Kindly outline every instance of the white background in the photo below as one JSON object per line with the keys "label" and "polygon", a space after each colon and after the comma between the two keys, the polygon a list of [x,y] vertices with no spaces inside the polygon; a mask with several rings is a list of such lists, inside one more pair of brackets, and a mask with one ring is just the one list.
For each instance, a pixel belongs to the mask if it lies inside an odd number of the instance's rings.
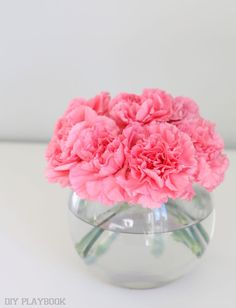
{"label": "white background", "polygon": [[236,146],[236,103],[235,99],[236,61],[236,0],[230,0],[123,0],[78,0],[74,1],[46,0],[34,0],[8,1],[0,0],[0,139],[45,141],[49,139],[56,120],[66,107],[68,101],[75,96],[91,97],[101,90],[109,90],[113,95],[121,91],[140,92],[143,87],[159,87],[167,90],[176,95],[184,95],[192,97],[199,103],[203,116],[216,122],[218,129],[229,147]]}

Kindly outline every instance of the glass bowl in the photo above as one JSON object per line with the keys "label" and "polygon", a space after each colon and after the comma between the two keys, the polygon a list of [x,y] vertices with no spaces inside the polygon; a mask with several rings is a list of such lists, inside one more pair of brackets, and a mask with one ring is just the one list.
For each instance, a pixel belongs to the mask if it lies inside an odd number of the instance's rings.
{"label": "glass bowl", "polygon": [[140,205],[131,205],[124,203],[111,206],[79,198],[76,193],[72,193],[69,204],[69,221],[72,238],[77,252],[84,264],[91,272],[104,281],[123,287],[141,289],[158,287],[170,282],[182,276],[191,270],[202,258],[212,237],[215,218],[214,211],[209,193],[200,187],[195,187],[196,195],[191,201],[177,200],[170,200],[159,208],[145,208]]}

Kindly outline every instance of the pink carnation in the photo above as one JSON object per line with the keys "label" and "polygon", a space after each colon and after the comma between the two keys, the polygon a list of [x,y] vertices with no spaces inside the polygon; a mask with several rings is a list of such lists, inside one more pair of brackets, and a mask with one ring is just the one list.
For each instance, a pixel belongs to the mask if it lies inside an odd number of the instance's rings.
{"label": "pink carnation", "polygon": [[93,121],[93,120],[97,113],[100,114],[107,112],[108,105],[110,98],[109,94],[103,91],[101,94],[87,101],[81,98],[78,98],[71,101],[68,107],[63,116],[57,122],[55,127],[54,134],[47,148],[46,155],[46,159],[48,160],[48,164],[46,172],[46,176],[50,182],[57,182],[64,186],[70,186],[69,177],[69,171],[72,166],[80,160],[76,154],[67,146],[65,146],[67,141],[68,136],[71,130],[74,125],[83,121]]}
{"label": "pink carnation", "polygon": [[133,122],[137,122],[141,123],[146,124],[154,120],[161,121],[165,121],[170,119],[172,111],[173,100],[172,96],[161,90],[157,89],[145,89],[141,95],[137,95],[133,94],[123,93],[119,95],[110,101],[109,108],[109,112],[110,116],[114,119],[119,126],[123,128],[129,124]]}
{"label": "pink carnation", "polygon": [[75,159],[69,155],[66,155],[63,151],[63,146],[65,142],[68,132],[71,128],[67,120],[61,118],[57,123],[55,128],[54,135],[48,145],[46,152],[46,158],[48,162],[46,173],[47,178],[51,182],[57,182],[64,186],[69,186],[69,181],[68,176],[71,165],[75,164]]}
{"label": "pink carnation", "polygon": [[136,121],[136,115],[140,107],[141,103],[141,97],[134,94],[122,93],[120,94],[110,101],[109,108],[109,112],[110,116],[114,119],[119,126],[123,128],[133,121]]}
{"label": "pink carnation", "polygon": [[73,189],[83,198],[100,201],[106,204],[113,204],[119,201],[124,201],[124,190],[116,184],[115,175],[123,166],[125,157],[124,156],[123,145],[120,139],[119,130],[114,121],[104,116],[98,116],[93,123],[79,123],[73,127],[68,138],[68,145],[73,148],[72,152],[79,156],[81,162],[72,167],[70,173],[70,181]]}
{"label": "pink carnation", "polygon": [[54,131],[54,135],[51,140],[47,148],[46,155],[46,159],[48,160],[48,164],[46,172],[46,175],[50,182],[59,182],[63,186],[70,186],[69,177],[69,171],[72,166],[80,160],[80,159],[72,150],[73,147],[68,147],[67,142],[68,137],[71,130],[76,123],[91,121],[97,114],[89,107],[82,105],[76,110],[66,111],[64,117],[60,118],[57,123]]}
{"label": "pink carnation", "polygon": [[118,177],[118,183],[126,190],[127,194],[132,202],[143,204],[149,207],[153,206],[158,207],[162,202],[166,202],[170,198],[189,198],[193,196],[192,183],[193,176],[196,170],[196,164],[194,147],[189,136],[183,133],[173,125],[165,123],[156,124],[156,122],[144,127],[138,124],[127,127],[123,132],[125,139],[125,153],[127,160],[126,168]]}
{"label": "pink carnation", "polygon": [[87,106],[94,110],[97,114],[101,115],[105,115],[108,111],[108,107],[110,100],[110,94],[107,92],[101,92],[100,94],[88,100],[86,100],[82,98],[76,98],[71,101],[69,105],[65,114],[66,115],[75,112],[76,114],[80,112],[81,108],[81,106]]}
{"label": "pink carnation", "polygon": [[196,151],[196,156],[198,164],[197,171],[195,177],[195,181],[207,189],[211,191],[212,190],[223,181],[225,171],[228,165],[228,160],[226,156],[222,152],[224,145],[223,141],[219,135],[215,131],[214,124],[201,118],[199,118],[194,120],[181,122],[178,126],[182,131],[188,134],[191,138]]}
{"label": "pink carnation", "polygon": [[190,98],[184,97],[179,96],[179,97],[174,98],[172,106],[173,110],[170,119],[171,122],[179,122],[187,119],[189,120],[197,118],[199,118],[199,109],[196,103],[192,100]]}
{"label": "pink carnation", "polygon": [[166,121],[170,119],[172,113],[173,97],[169,94],[164,91],[157,89],[145,89],[142,94],[142,102],[140,107],[136,116],[137,121],[141,122],[142,123],[148,123],[154,120],[159,121]]}

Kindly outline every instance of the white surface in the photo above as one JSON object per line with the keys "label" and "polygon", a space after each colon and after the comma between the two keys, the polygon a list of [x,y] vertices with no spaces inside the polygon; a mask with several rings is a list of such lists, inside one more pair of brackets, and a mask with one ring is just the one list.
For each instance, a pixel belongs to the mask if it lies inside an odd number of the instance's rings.
{"label": "white surface", "polygon": [[5,111],[0,113],[0,139],[15,139],[46,140],[50,137],[55,120],[61,115],[70,99],[76,96],[89,97],[102,90],[109,90],[114,95],[121,91],[140,92],[143,87],[159,87],[167,90],[176,95],[184,95],[192,97],[199,103],[203,115],[216,123],[228,146],[236,146],[236,128],[234,124],[236,116],[235,91],[236,67],[236,0],[150,0],[146,1],[128,0],[102,0],[98,1],[86,0],[47,0],[16,0],[6,1],[0,0],[0,108]]}
{"label": "white surface", "polygon": [[0,145],[0,245],[1,249],[0,258],[0,307],[4,307],[4,297],[66,297],[67,307],[128,308],[134,307],[139,308],[170,308],[174,307],[209,308],[235,308],[236,302],[236,294],[235,290],[236,280],[236,249],[235,245],[236,229],[235,183],[236,167],[236,151],[228,151],[230,159],[230,166],[224,184],[214,192],[214,196],[217,213],[217,220],[215,236],[204,260],[195,270],[180,280],[159,289],[155,289],[142,291],[123,289],[108,285],[96,280],[85,272],[81,267],[79,259],[70,240],[67,223],[67,208],[68,192],[55,185],[49,185],[43,177],[44,161],[43,157],[45,145],[32,144],[1,144]]}

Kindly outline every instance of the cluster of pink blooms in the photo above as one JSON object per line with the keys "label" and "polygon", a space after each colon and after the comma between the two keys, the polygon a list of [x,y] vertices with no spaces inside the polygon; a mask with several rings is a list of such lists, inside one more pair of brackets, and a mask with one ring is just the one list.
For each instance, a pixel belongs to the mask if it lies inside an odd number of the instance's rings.
{"label": "cluster of pink blooms", "polygon": [[131,204],[141,204],[148,207],[158,207],[170,198],[191,199],[194,195],[193,184],[197,183],[210,191],[216,187],[223,179],[225,171],[228,165],[228,159],[222,152],[224,145],[222,140],[216,132],[213,124],[200,116],[198,107],[194,101],[185,97],[174,97],[164,91],[157,89],[145,89],[141,95],[122,93],[113,98],[105,92],[89,100],[78,98],[71,101],[65,113],[57,122],[53,136],[47,148],[46,156],[48,163],[46,174],[50,182],[58,182],[63,186],[70,186],[81,198],[98,201],[102,203],[112,205],[118,202],[127,202]]}

